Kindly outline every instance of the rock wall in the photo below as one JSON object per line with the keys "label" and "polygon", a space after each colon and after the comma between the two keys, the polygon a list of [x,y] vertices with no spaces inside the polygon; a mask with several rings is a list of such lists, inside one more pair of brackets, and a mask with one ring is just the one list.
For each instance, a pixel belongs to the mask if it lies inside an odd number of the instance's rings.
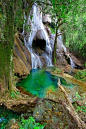
{"label": "rock wall", "polygon": [[31,57],[30,53],[26,47],[26,46],[23,45],[21,40],[20,40],[17,32],[15,36],[15,41],[13,53],[14,68],[14,71],[15,75],[19,76],[20,77],[26,76],[30,73],[31,67]]}

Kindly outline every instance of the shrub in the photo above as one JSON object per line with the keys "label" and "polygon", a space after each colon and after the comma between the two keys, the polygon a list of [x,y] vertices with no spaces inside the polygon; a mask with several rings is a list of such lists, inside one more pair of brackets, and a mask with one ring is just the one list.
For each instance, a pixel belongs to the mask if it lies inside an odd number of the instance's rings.
{"label": "shrub", "polygon": [[78,71],[75,76],[75,78],[81,80],[82,81],[86,81],[86,69],[80,71]]}
{"label": "shrub", "polygon": [[31,118],[24,120],[26,119],[21,119],[21,122],[19,123],[20,129],[44,129],[44,126],[46,125],[41,125],[40,123],[36,123],[34,118],[33,117],[29,117]]}

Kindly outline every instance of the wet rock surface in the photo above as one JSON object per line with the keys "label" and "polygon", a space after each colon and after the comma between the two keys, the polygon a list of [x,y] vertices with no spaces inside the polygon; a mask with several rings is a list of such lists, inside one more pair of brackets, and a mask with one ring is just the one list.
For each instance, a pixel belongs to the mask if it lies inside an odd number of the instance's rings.
{"label": "wet rock surface", "polygon": [[24,46],[19,38],[17,32],[15,36],[15,41],[13,55],[14,67],[14,71],[15,75],[19,76],[19,77],[23,76],[27,76],[30,72],[31,68],[31,57],[30,53],[26,47],[27,46]]}
{"label": "wet rock surface", "polygon": [[47,123],[45,127],[45,129],[50,129],[50,128],[54,129],[61,128],[66,128],[67,126],[71,126],[71,128],[75,128],[73,129],[77,128],[77,126],[74,122],[70,115],[69,116],[67,112],[62,105],[58,102],[54,102],[50,100],[40,100],[36,106],[35,111],[34,109],[33,115],[35,118],[37,122],[42,122],[43,124],[43,122]]}

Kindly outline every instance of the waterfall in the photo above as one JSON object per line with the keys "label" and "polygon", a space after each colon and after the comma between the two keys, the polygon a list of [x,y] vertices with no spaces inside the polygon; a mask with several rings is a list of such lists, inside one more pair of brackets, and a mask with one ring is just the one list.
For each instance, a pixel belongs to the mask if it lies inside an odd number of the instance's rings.
{"label": "waterfall", "polygon": [[39,64],[40,68],[42,67],[42,63],[39,57],[39,55],[38,57],[35,53],[31,53],[32,63],[32,68],[35,69],[36,69]]}
{"label": "waterfall", "polygon": [[70,56],[70,60],[71,68],[75,68],[75,65],[72,59],[71,58]]}
{"label": "waterfall", "polygon": [[[37,69],[35,68],[39,67],[41,68],[43,65],[42,60],[43,59],[39,57],[43,57],[45,60],[47,66],[52,66],[52,52],[54,48],[54,46],[55,34],[51,34],[50,40],[49,37],[45,28],[44,24],[42,22],[42,12],[40,10],[39,6],[35,3],[32,7],[32,9],[28,15],[27,17],[24,13],[24,20],[25,18],[24,22],[22,35],[23,33],[24,37],[24,41],[25,45],[28,49],[28,50],[31,54],[32,68],[33,69]],[[62,40],[62,36],[60,36],[62,35],[58,36],[57,41],[57,50],[58,62],[61,62],[62,65],[64,57],[63,52],[70,58],[71,67],[74,68],[75,66],[74,62],[73,61],[70,56],[68,56],[66,48],[63,44]],[[40,39],[46,41],[45,52],[44,49],[42,54],[41,52],[41,56],[39,53],[35,52],[34,48],[32,48],[33,41],[37,39]],[[30,32],[26,31],[25,29],[25,25],[26,23],[26,28],[30,27],[31,25],[31,29]],[[60,30],[58,30],[58,33],[60,33]],[[41,42],[40,43],[41,45]]]}
{"label": "waterfall", "polygon": [[[46,61],[46,65],[52,65],[52,51],[48,35],[46,31],[42,22],[42,13],[37,5],[38,4],[34,4],[32,7],[32,11],[31,9],[30,14],[28,17],[27,21],[27,25],[28,27],[30,23],[31,27],[31,32],[29,34],[25,35],[24,34],[25,32],[24,28],[25,24],[25,21],[23,27],[23,31],[22,33],[24,36],[24,42],[26,46],[31,54],[32,65],[32,69],[36,69],[38,67],[42,67],[42,63],[39,55],[35,53],[32,47],[32,43],[36,34],[38,30],[41,30],[43,32],[42,35],[42,40],[43,38],[46,42],[46,47],[45,51],[46,50],[44,54],[43,53],[43,57],[44,57]],[[26,16],[24,16],[24,17],[26,21]],[[32,20],[31,18],[32,16]]]}

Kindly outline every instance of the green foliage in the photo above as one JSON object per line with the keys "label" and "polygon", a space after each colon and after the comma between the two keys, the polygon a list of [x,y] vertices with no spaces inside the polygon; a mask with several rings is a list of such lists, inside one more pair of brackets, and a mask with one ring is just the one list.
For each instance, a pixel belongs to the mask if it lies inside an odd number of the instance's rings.
{"label": "green foliage", "polygon": [[61,70],[59,68],[55,68],[54,72],[57,73],[61,73]]}
{"label": "green foliage", "polygon": [[85,68],[86,66],[86,61],[85,63]]}
{"label": "green foliage", "polygon": [[86,106],[82,105],[84,106],[77,106],[76,112],[82,111],[82,112],[86,113]]}
{"label": "green foliage", "polygon": [[82,70],[81,70],[76,73],[75,78],[81,80],[82,81],[86,81],[86,69]]}
{"label": "green foliage", "polygon": [[84,93],[82,97],[77,93],[79,92],[76,92],[75,96],[77,97],[72,100],[74,101],[79,100],[77,101],[82,100],[84,101],[85,97]]}
{"label": "green foliage", "polygon": [[68,126],[66,126],[66,129],[68,129]]}
{"label": "green foliage", "polygon": [[16,98],[16,94],[17,96],[17,100],[18,98],[18,94],[19,96],[20,92],[16,91],[17,92],[11,91],[10,95],[12,98]]}
{"label": "green foliage", "polygon": [[13,91],[11,91],[10,96],[13,98],[15,98],[15,92]]}
{"label": "green foliage", "polygon": [[84,101],[85,99],[85,95],[83,93],[83,96],[80,96],[78,93],[77,91],[75,96],[77,97],[72,100],[74,100],[74,104],[73,105],[77,113],[78,112],[82,112],[86,113],[86,106],[82,105],[81,106],[77,105],[76,101],[80,101],[80,100]]}
{"label": "green foliage", "polygon": [[24,45],[24,42],[21,43]]}
{"label": "green foliage", "polygon": [[14,20],[15,32],[17,31],[18,28],[18,30],[23,29],[24,18],[23,15],[24,11],[23,13],[24,10],[22,9],[23,3],[23,1],[21,0],[17,1],[16,1],[14,5],[15,7],[15,11]]}
{"label": "green foliage", "polygon": [[29,117],[31,118],[24,120],[26,119],[21,119],[21,123],[19,123],[20,129],[44,129],[44,125],[39,124],[41,123],[36,123],[34,118],[33,117]]}
{"label": "green foliage", "polygon": [[76,2],[75,0],[74,4],[72,1],[72,6],[71,10],[69,10],[68,14],[66,16],[66,23],[62,26],[64,31],[65,31],[65,35],[64,33],[65,36],[63,36],[64,41],[67,47],[69,47],[69,50],[79,57],[84,58],[82,59],[86,60],[86,53],[85,55],[86,51],[86,28],[85,30],[86,26],[86,4],[85,0],[79,0]]}
{"label": "green foliage", "polygon": [[81,97],[78,93],[77,91],[76,93],[76,99],[77,97],[80,101]]}
{"label": "green foliage", "polygon": [[55,34],[55,28],[52,28],[50,25],[49,27],[50,29],[52,34]]}

